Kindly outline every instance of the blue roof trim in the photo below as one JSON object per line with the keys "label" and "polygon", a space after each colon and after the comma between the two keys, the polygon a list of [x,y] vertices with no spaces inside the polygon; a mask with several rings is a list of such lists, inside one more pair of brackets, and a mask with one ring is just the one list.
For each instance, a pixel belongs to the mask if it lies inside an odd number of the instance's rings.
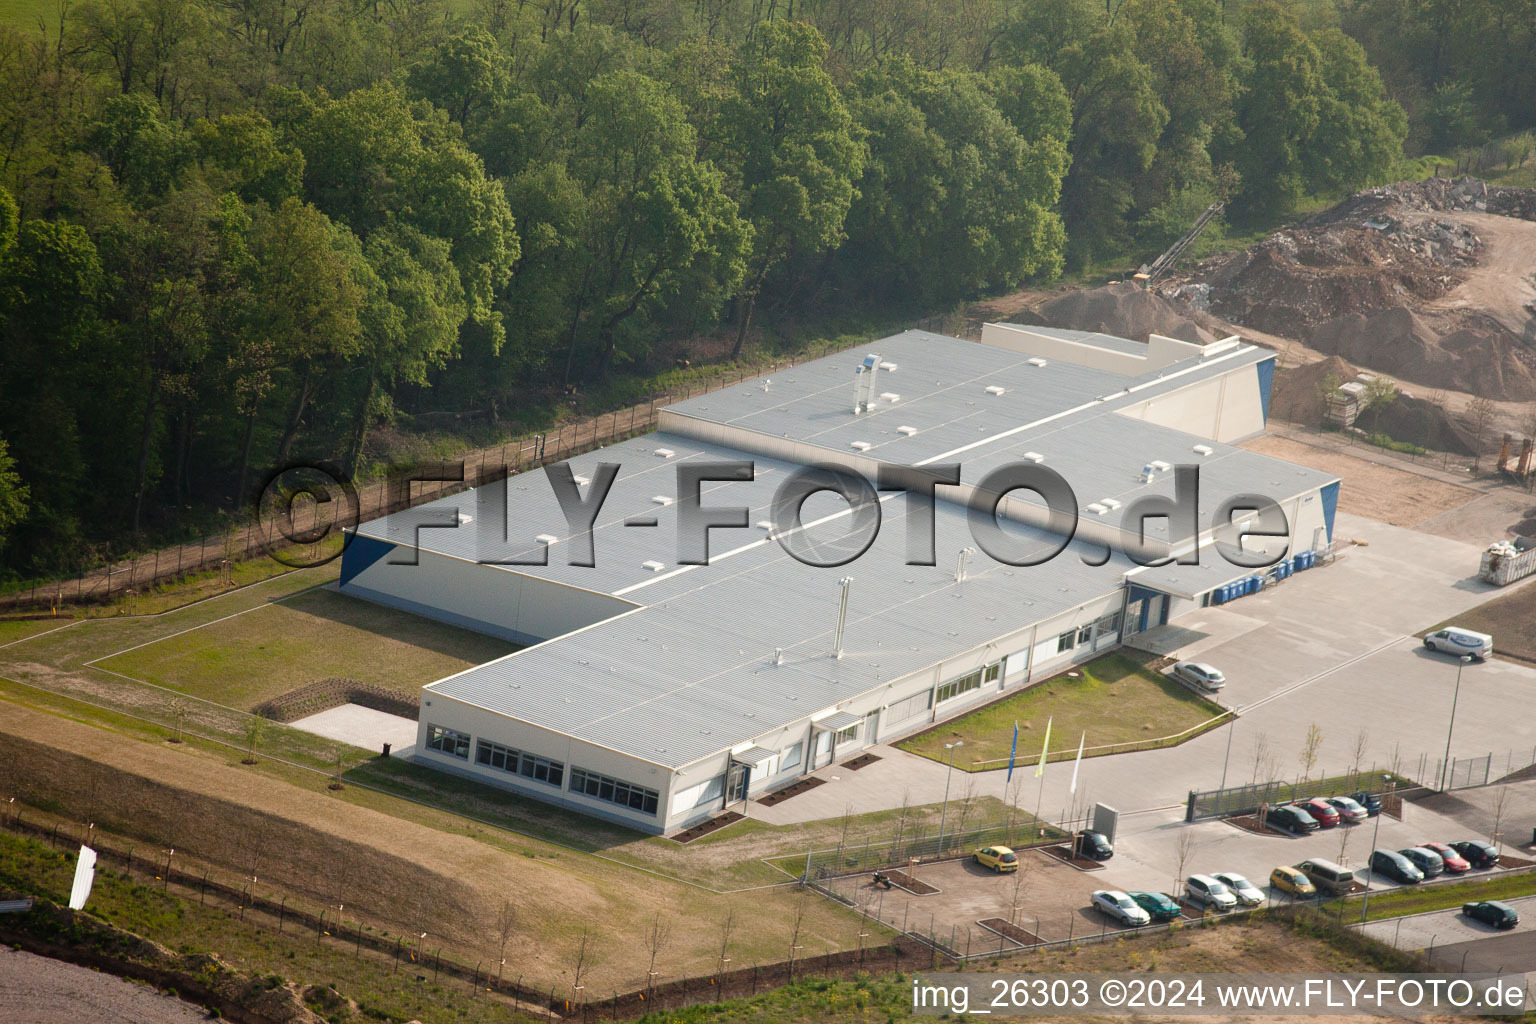
{"label": "blue roof trim", "polygon": [[1326,530],[1329,541],[1333,541],[1335,516],[1337,507],[1340,482],[1336,481],[1323,486],[1321,493]]}
{"label": "blue roof trim", "polygon": [[1265,423],[1267,424],[1272,388],[1276,367],[1276,360],[1273,356],[1260,362],[1256,366],[1261,399],[1261,409]]}
{"label": "blue roof trim", "polygon": [[395,549],[395,544],[359,533],[351,535],[343,551],[339,585],[345,587],[359,575]]}

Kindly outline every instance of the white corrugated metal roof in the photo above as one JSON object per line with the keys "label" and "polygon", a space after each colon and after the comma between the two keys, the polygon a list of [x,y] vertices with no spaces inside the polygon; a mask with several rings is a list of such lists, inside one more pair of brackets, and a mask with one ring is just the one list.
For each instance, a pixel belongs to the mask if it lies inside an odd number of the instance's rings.
{"label": "white corrugated metal roof", "polygon": [[[1039,565],[1014,568],[977,553],[962,584],[953,579],[957,551],[974,544],[965,507],[937,502],[935,566],[906,566],[906,501],[898,491],[882,493],[880,534],[866,553],[847,565],[824,568],[798,563],[760,523],[770,519],[774,493],[797,465],[673,433],[658,433],[571,458],[572,472],[593,479],[599,463],[617,463],[617,478],[593,528],[596,567],[571,566],[576,545],[544,473],[526,473],[503,482],[509,522],[499,522],[492,487],[444,499],[363,526],[360,532],[473,561],[547,558],[549,565],[466,566],[472,572],[512,571],[625,598],[639,609],[432,684],[434,692],[672,768],[721,752],[1117,590],[1134,562],[1080,541]],[[855,417],[851,409],[852,353],[774,373],[771,391],[749,382],[673,407],[686,416],[849,453],[852,440],[868,440],[868,457],[896,464],[961,461],[966,482],[1033,452],[1067,478],[1081,502],[1096,501],[1107,510],[1095,523],[1119,522],[1143,495],[1173,495],[1172,473],[1141,483],[1140,468],[1152,461],[1189,462],[1193,435],[1118,414],[1128,404],[1270,357],[1249,346],[1133,379],[1054,360],[1034,367],[1025,355],[922,332],[908,332],[868,346],[899,367],[877,383],[904,396]],[[1313,490],[1334,478],[1215,441],[1199,460],[1201,523],[1231,494],[1256,492],[1282,499]],[[704,506],[747,506],[746,528],[711,530],[709,566],[678,564],[678,501],[661,505],[656,496],[676,495],[678,467],[737,459],[755,464],[753,481],[706,481],[700,490]],[[1043,554],[1060,546],[1060,537],[1010,522],[1007,534]],[[832,654],[842,576],[853,575],[841,660]],[[804,521],[846,509],[839,499],[822,494],[806,502]],[[841,534],[849,517],[835,516],[815,534]],[[557,538],[551,546],[534,539],[542,532]],[[1004,388],[1002,395],[985,394],[985,383]]]}

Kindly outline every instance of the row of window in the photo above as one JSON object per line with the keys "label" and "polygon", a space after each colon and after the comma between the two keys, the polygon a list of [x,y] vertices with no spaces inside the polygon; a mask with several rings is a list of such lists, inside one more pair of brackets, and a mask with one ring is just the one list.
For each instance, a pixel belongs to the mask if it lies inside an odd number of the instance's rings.
{"label": "row of window", "polygon": [[563,763],[510,748],[481,739],[477,742],[476,759],[479,764],[484,765],[558,787],[562,787],[564,770]]}
{"label": "row of window", "polygon": [[1057,645],[1057,654],[1066,653],[1077,647],[1092,643],[1096,635],[1100,637],[1119,633],[1120,624],[1120,614],[1118,611],[1101,617],[1093,622],[1065,632],[1059,635]]}
{"label": "row of window", "polygon": [[467,760],[469,756],[470,742],[471,737],[467,734],[429,724],[427,728],[427,745],[429,749]]}
{"label": "row of window", "polygon": [[[578,767],[571,767],[569,790],[653,815],[657,812],[660,794],[656,791]],[[561,788],[566,768],[563,763],[525,753],[481,739],[476,748],[476,761],[481,764]],[[428,723],[426,746],[432,750],[465,760],[469,759],[471,737],[467,734]]]}
{"label": "row of window", "polygon": [[660,794],[653,790],[577,767],[572,767],[570,790],[650,814],[656,814]]}
{"label": "row of window", "polygon": [[939,686],[935,694],[935,703],[942,703],[960,695],[980,688],[985,683],[995,682],[1001,677],[1002,662],[998,661]]}

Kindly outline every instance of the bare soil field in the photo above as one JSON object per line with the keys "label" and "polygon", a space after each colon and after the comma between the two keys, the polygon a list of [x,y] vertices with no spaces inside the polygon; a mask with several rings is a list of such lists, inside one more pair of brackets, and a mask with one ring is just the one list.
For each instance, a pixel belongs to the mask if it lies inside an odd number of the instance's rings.
{"label": "bare soil field", "polygon": [[1274,435],[1265,435],[1244,443],[1243,448],[1337,475],[1342,481],[1339,496],[1339,508],[1346,512],[1397,526],[1410,527],[1479,498],[1477,491]]}
{"label": "bare soil field", "polygon": [[6,947],[0,947],[0,1018],[12,1024],[200,1024],[208,1019],[204,1011],[147,987],[83,967],[64,963]]}

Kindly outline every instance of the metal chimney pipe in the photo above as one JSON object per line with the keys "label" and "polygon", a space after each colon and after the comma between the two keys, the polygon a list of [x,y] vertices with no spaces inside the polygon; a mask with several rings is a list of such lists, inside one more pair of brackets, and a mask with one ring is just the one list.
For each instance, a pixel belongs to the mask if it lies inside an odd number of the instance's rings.
{"label": "metal chimney pipe", "polygon": [[848,605],[850,587],[854,577],[849,576],[838,580],[841,590],[840,603],[835,638],[835,658],[839,660],[843,657],[842,646],[846,616]]}
{"label": "metal chimney pipe", "polygon": [[967,578],[967,564],[969,556],[975,553],[975,549],[971,547],[963,547],[959,553],[955,579],[957,583],[962,582]]}

